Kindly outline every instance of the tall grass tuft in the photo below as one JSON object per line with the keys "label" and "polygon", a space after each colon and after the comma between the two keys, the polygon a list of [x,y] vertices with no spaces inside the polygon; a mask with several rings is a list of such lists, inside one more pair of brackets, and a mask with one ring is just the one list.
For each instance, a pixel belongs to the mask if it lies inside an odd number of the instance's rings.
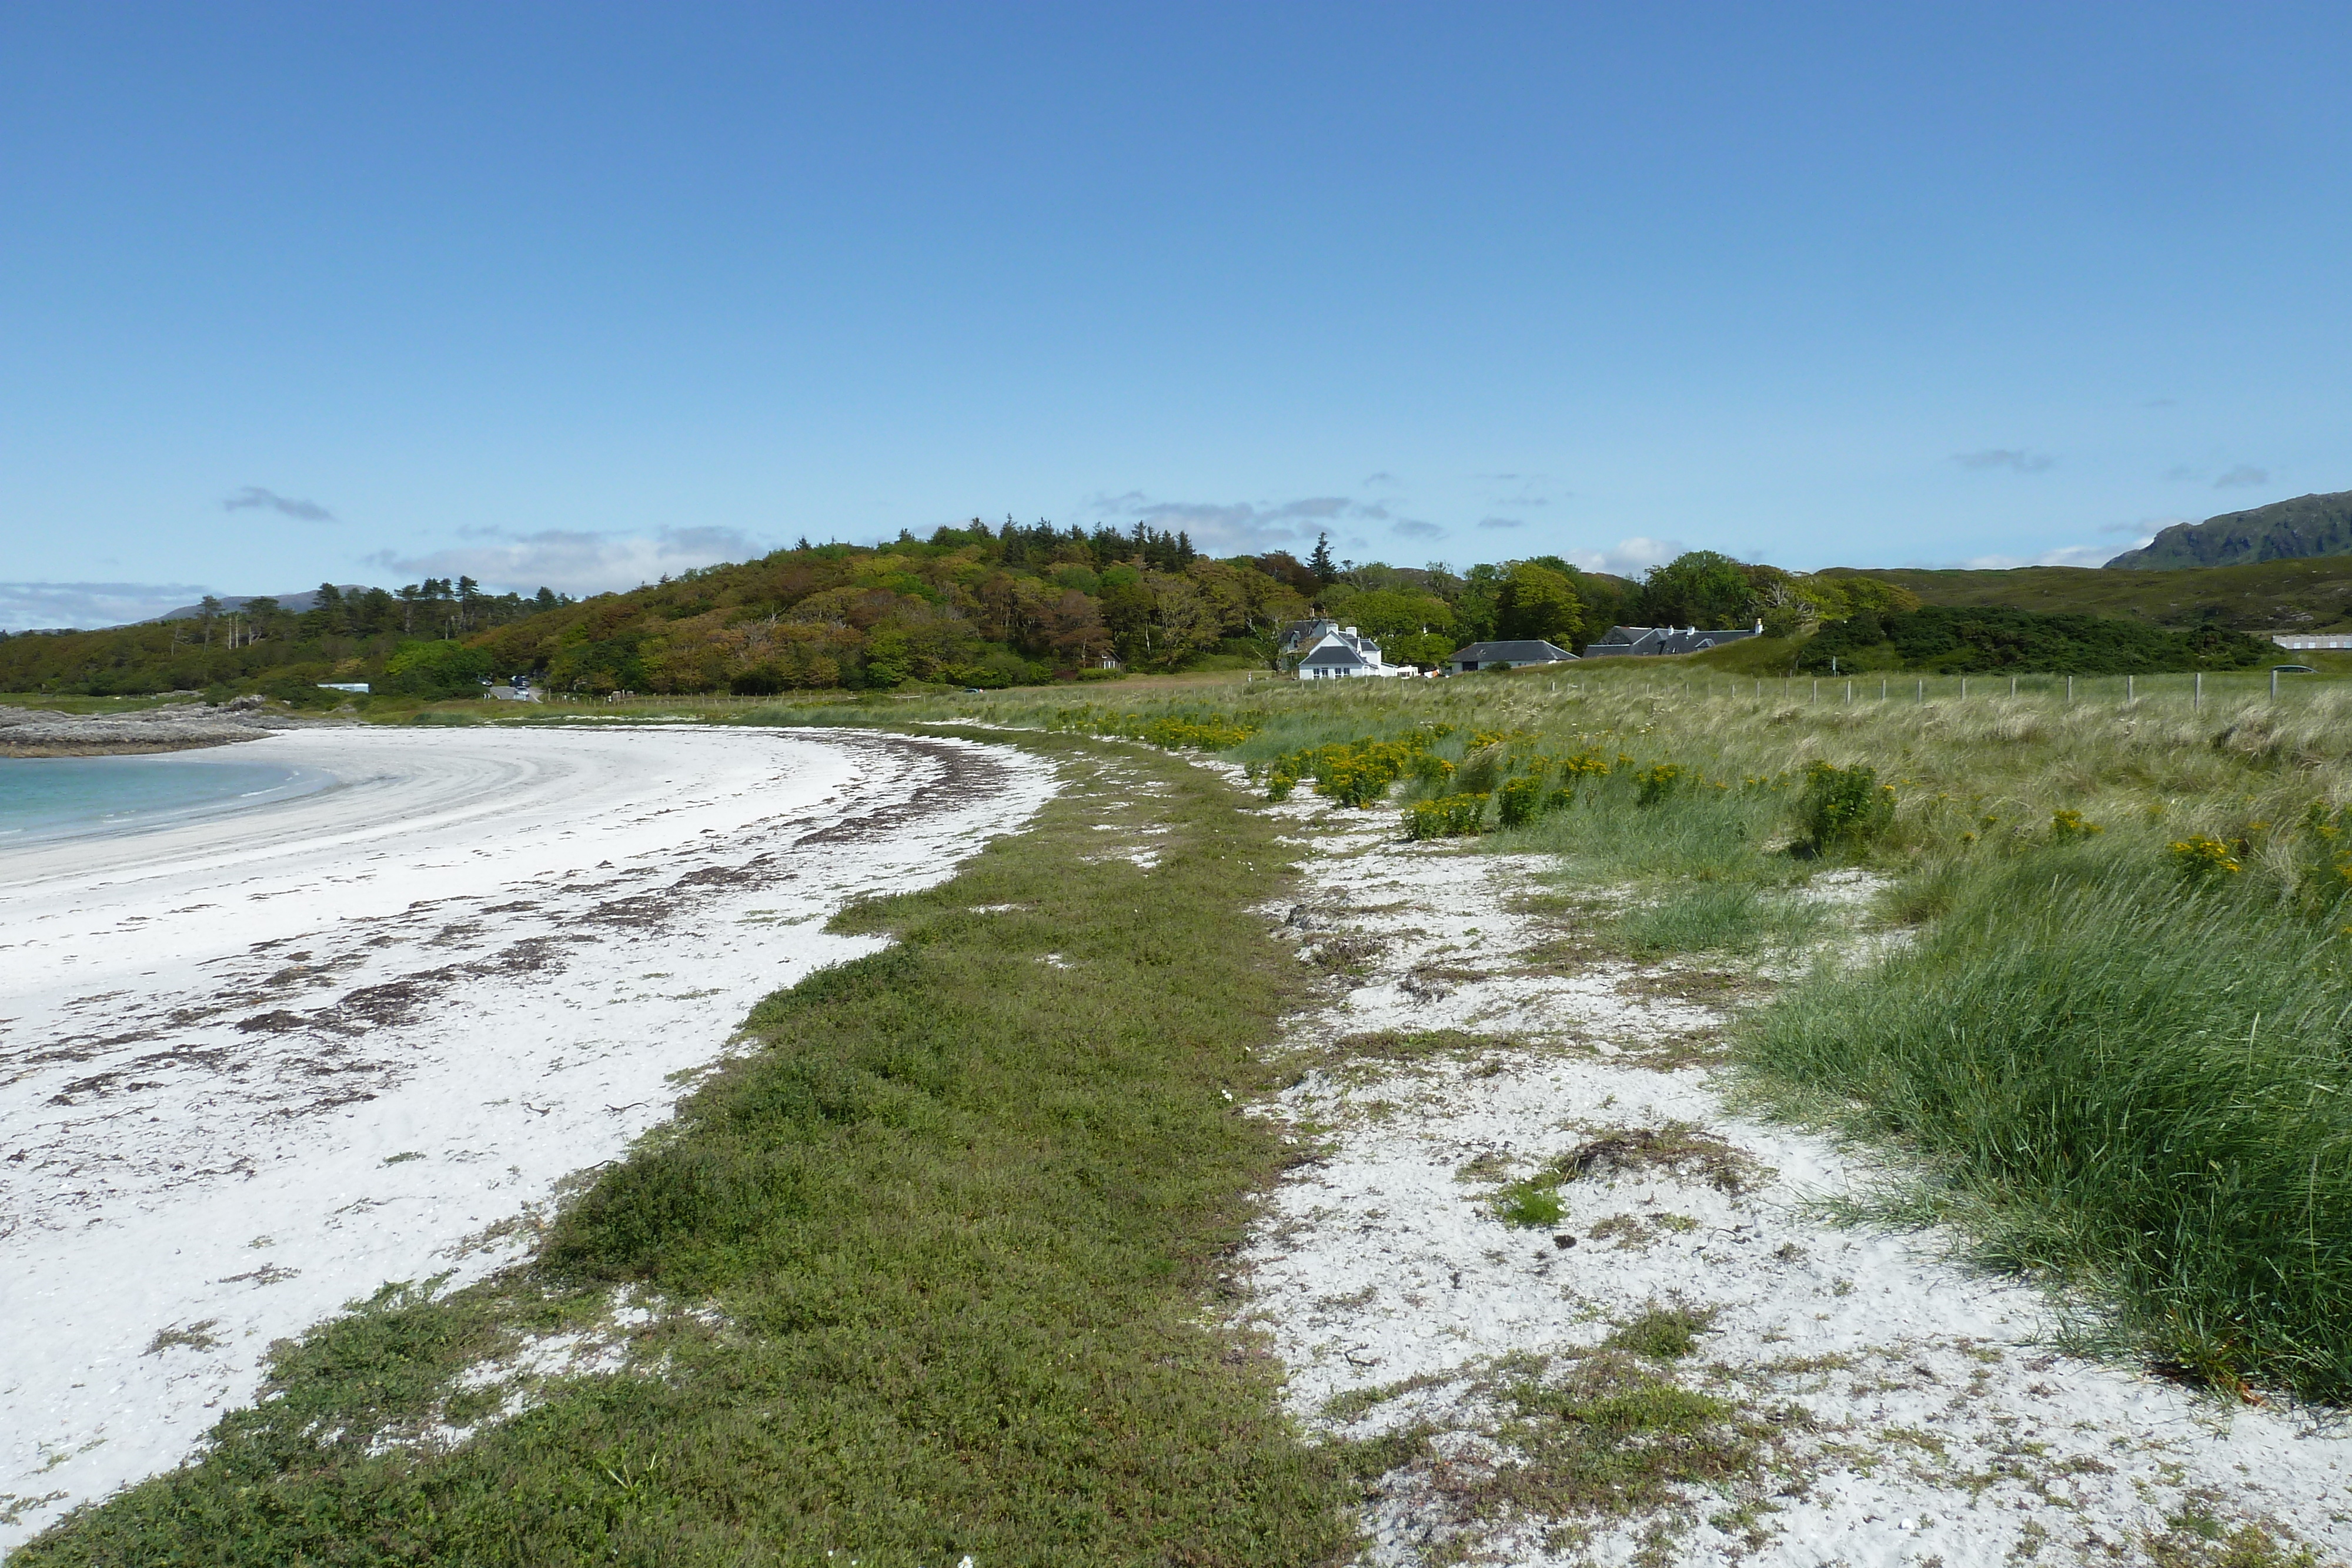
{"label": "tall grass tuft", "polygon": [[1760,1071],[1830,1106],[1858,1133],[1893,1135],[1918,1148],[1949,1184],[1948,1210],[1974,1231],[1989,1261],[2054,1274],[2105,1297],[2124,1330],[2157,1356],[2228,1387],[2246,1378],[2330,1402],[2352,1396],[2352,1012],[2345,981],[2351,953],[2337,917],[2314,921],[2292,901],[2242,883],[2188,884],[2156,855],[2104,856],[2080,844],[1990,866],[1959,891],[1948,913],[1919,944],[1876,967],[1802,986],[1753,1020],[1748,1043]]}

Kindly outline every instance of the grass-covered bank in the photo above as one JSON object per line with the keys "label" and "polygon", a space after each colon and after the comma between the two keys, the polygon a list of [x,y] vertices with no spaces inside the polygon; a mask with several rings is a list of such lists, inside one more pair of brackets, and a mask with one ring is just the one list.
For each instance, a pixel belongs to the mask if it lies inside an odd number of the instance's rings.
{"label": "grass-covered bank", "polygon": [[[2006,684],[1921,683],[1877,700],[1875,683],[1755,682],[1662,663],[1443,681],[1139,691],[1054,701],[1017,693],[940,705],[1003,722],[1190,737],[1295,788],[1360,799],[1412,831],[1416,800],[1479,831],[1465,843],[1557,853],[1567,894],[1609,890],[1580,951],[1772,953],[1860,918],[1912,930],[1912,940],[1783,984],[1735,1042],[1768,1103],[1914,1152],[1925,1183],[1913,1211],[1956,1222],[1991,1260],[2066,1280],[2105,1308],[2108,1338],[2231,1389],[2252,1385],[2340,1405],[2352,1392],[2352,946],[2351,690],[2325,679],[2268,697],[2267,680],[2156,681]],[[1806,897],[1803,882],[1852,866],[1884,883],[1874,912]],[[1514,789],[1541,808],[1511,821],[1503,810]]]}
{"label": "grass-covered bank", "polygon": [[[287,1350],[270,1398],[225,1419],[205,1458],[68,1520],[13,1559],[27,1564],[519,1563],[921,1564],[1321,1563],[1350,1539],[1339,1455],[1304,1448],[1276,1409],[1273,1367],[1243,1353],[1218,1312],[1218,1278],[1257,1192],[1290,1155],[1271,1129],[1235,1110],[1261,1086],[1252,1051],[1272,1037],[1297,967],[1249,910],[1284,884],[1294,852],[1214,778],[1158,753],[1064,737],[1031,738],[1066,768],[1066,788],[1028,832],[995,843],[940,889],[854,910],[843,924],[900,937],[885,955],[816,976],[763,1005],[750,1021],[760,1043],[699,1088],[669,1130],[594,1180],[556,1224],[536,1268],[438,1299],[397,1291]],[[404,1441],[429,1426],[481,1423],[498,1392],[466,1388],[464,1370],[602,1314],[618,1285],[675,1308],[641,1333],[627,1372],[557,1382],[544,1404],[446,1449]],[[1148,872],[1099,824],[1157,829]]]}
{"label": "grass-covered bank", "polygon": [[2352,1397],[2352,1036],[2340,877],[2317,904],[2233,873],[2165,863],[2145,847],[2076,844],[1981,868],[1946,891],[1951,907],[1916,945],[1866,968],[1819,975],[1763,1010],[1748,1031],[1748,1060],[1785,1098],[1855,1133],[1895,1139],[1925,1158],[1924,1212],[1962,1224],[1987,1260],[2075,1282],[2115,1312],[2095,1333],[2227,1387],[2248,1376],[2330,1403]]}

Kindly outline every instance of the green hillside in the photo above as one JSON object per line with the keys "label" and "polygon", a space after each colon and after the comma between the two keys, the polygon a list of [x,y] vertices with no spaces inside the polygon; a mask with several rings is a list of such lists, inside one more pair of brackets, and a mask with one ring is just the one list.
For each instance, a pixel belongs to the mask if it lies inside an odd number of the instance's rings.
{"label": "green hillside", "polygon": [[2197,524],[2176,524],[2160,531],[2148,546],[2119,555],[2106,563],[2107,569],[2156,570],[2231,566],[2341,555],[2352,552],[2352,491],[2308,495],[2238,512],[2220,515]]}
{"label": "green hillside", "polygon": [[2129,616],[2175,629],[2210,624],[2249,632],[2352,630],[2352,555],[2200,569],[2115,570],[2084,568],[2034,567],[1999,570],[1937,570],[1897,569],[1831,569],[1823,577],[1867,577],[1908,590],[1927,604],[1957,607],[2011,607],[2045,613],[2088,613]]}
{"label": "green hillside", "polygon": [[1719,557],[1690,556],[1639,585],[1546,558],[1454,570],[1332,563],[1322,546],[1305,563],[1282,551],[1212,560],[1180,533],[974,522],[869,546],[809,544],[576,602],[543,591],[537,600],[482,596],[470,581],[334,596],[315,612],[291,615],[262,600],[235,614],[107,630],[0,635],[0,692],[112,696],[181,690],[257,691],[296,703],[343,703],[318,682],[368,682],[381,696],[426,698],[476,694],[484,681],[525,674],[556,692],[772,695],[804,688],[890,689],[912,683],[986,687],[1273,660],[1281,625],[1318,611],[1376,638],[1391,661],[1433,664],[1460,644],[1492,637],[1543,637],[1574,647],[1640,607],[1683,620],[1717,591],[1738,612],[1751,591],[1740,567]]}

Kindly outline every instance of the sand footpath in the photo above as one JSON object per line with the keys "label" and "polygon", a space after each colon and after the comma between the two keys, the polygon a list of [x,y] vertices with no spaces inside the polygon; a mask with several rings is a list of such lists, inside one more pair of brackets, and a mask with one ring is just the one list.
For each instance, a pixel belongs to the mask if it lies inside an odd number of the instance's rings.
{"label": "sand footpath", "polygon": [[[1289,1406],[1310,1430],[1360,1438],[1414,1429],[1430,1435],[1427,1455],[1382,1477],[1365,1512],[1371,1568],[1431,1563],[1998,1568],[2021,1563],[2275,1564],[2352,1562],[2352,1437],[2338,1412],[2229,1403],[2129,1364],[2065,1354],[2053,1301],[2031,1284],[1963,1267],[1952,1236],[1830,1224],[1821,1201],[1870,1192],[1889,1172],[1821,1135],[1740,1114],[1720,1036],[1731,1020],[1701,963],[1632,964],[1579,942],[1580,915],[1527,896],[1561,887],[1556,861],[1401,841],[1393,810],[1347,812],[1302,796],[1281,807],[1315,845],[1297,900],[1266,913],[1278,936],[1336,975],[1323,1004],[1293,1020],[1288,1041],[1311,1068],[1261,1111],[1321,1145],[1275,1192],[1245,1260],[1246,1320],[1287,1369]],[[1700,1429],[1619,1439],[1618,1463],[1576,1465],[1581,1429],[1545,1414],[1625,1370],[1605,1342],[1660,1311],[1699,1325],[1691,1354],[1645,1370],[1718,1410]],[[1564,1168],[1559,1218],[1536,1229],[1506,1225],[1497,1205],[1507,1183]],[[1830,873],[1812,886],[1865,926],[1857,873]],[[1646,1454],[1658,1472],[1715,1470],[1712,1484],[1643,1483]],[[1454,1047],[1412,1053],[1409,1042],[1447,1030]]]}
{"label": "sand footpath", "polygon": [[221,1412],[255,1396],[267,1347],[393,1280],[476,1278],[522,1255],[557,1186],[663,1120],[758,998],[817,967],[873,949],[878,939],[825,936],[823,921],[849,898],[936,883],[990,837],[1019,828],[1053,790],[1051,768],[1005,747],[856,733],[685,727],[667,729],[318,729],[254,740],[244,755],[335,774],[340,788],[235,818],[136,836],[28,847],[0,862],[0,1315],[11,1340],[0,1367],[0,1552],[66,1510],[182,1461]]}

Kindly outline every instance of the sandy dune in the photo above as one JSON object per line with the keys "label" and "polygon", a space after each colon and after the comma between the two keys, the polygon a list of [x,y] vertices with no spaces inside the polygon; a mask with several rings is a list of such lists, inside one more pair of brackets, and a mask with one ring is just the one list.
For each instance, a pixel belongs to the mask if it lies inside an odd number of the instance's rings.
{"label": "sandy dune", "polygon": [[131,838],[26,849],[0,862],[0,1550],[62,1511],[182,1460],[222,1409],[253,1396],[266,1346],[392,1280],[477,1276],[519,1254],[556,1184],[658,1123],[760,995],[876,944],[817,929],[847,898],[937,882],[988,837],[1019,826],[1052,789],[1050,770],[1015,752],[962,743],[854,734],[683,728],[655,731],[336,729],[257,740],[244,754],[333,772],[343,787],[229,821]]}

